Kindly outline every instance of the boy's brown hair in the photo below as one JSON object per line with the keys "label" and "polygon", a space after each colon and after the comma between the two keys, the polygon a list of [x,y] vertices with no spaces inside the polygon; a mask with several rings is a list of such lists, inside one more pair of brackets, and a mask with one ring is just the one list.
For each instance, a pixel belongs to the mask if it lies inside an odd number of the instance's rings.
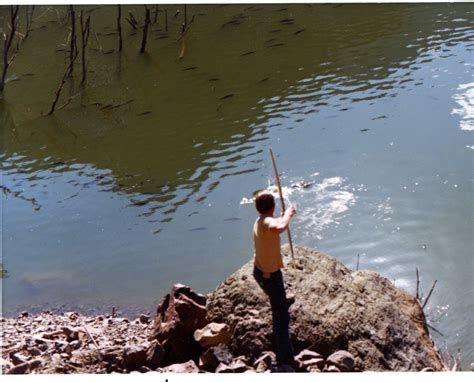
{"label": "boy's brown hair", "polygon": [[255,206],[258,212],[262,214],[266,213],[272,210],[275,206],[275,201],[273,195],[269,192],[265,190],[261,190],[263,191],[258,191],[255,195]]}

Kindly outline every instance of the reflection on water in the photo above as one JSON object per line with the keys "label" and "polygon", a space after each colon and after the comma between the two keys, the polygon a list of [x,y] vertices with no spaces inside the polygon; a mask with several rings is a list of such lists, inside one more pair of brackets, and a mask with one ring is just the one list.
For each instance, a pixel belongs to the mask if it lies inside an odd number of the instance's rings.
{"label": "reflection on water", "polygon": [[452,97],[458,103],[459,107],[452,110],[452,114],[461,116],[460,128],[463,130],[471,131],[474,130],[474,82],[472,83],[464,84],[460,84],[457,89],[459,92]]}
{"label": "reflection on water", "polygon": [[[203,292],[211,291],[222,279],[250,258],[251,246],[249,230],[255,215],[250,199],[254,190],[273,186],[268,147],[275,151],[288,199],[298,210],[292,229],[295,242],[326,251],[353,268],[359,253],[362,268],[377,270],[403,288],[413,293],[415,267],[419,267],[425,285],[437,278],[441,285],[432,305],[453,307],[449,321],[439,320],[450,346],[466,349],[466,359],[472,359],[472,341],[464,315],[473,309],[469,293],[459,292],[474,283],[466,263],[472,265],[472,149],[472,91],[473,7],[469,4],[293,4],[256,6],[236,5],[224,6],[190,5],[187,12],[195,18],[185,38],[184,57],[179,36],[183,16],[169,17],[167,31],[164,22],[164,10],[173,15],[180,6],[161,6],[145,54],[137,54],[142,35],[124,24],[124,51],[116,52],[115,6],[77,6],[92,16],[94,35],[90,43],[87,83],[81,87],[76,78],[66,83],[62,103],[70,98],[70,103],[50,117],[45,116],[67,61],[67,6],[38,6],[33,27],[9,72],[4,101],[0,102],[3,219],[3,262],[11,274],[3,288],[5,313],[48,306],[78,307],[84,310],[115,305],[131,314],[151,308],[174,282],[184,282]],[[126,6],[124,10],[142,18],[143,6]],[[0,6],[0,16],[4,21],[9,8]]]}

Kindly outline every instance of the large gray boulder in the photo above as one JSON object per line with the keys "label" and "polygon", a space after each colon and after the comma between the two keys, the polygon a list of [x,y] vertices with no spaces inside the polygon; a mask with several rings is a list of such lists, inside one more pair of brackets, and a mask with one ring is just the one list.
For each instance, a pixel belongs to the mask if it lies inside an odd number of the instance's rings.
{"label": "large gray boulder", "polygon": [[[282,252],[286,266],[283,271],[287,291],[297,296],[289,309],[291,318],[290,330],[296,355],[303,349],[311,349],[326,357],[339,350],[346,350],[354,356],[356,370],[420,371],[427,366],[442,371],[443,365],[440,355],[428,333],[423,312],[415,297],[397,288],[387,279],[372,271],[351,271],[334,258],[304,247],[295,247],[295,261],[291,260],[288,246],[282,246]],[[227,323],[233,334],[231,348],[234,354],[244,354],[254,361],[263,351],[271,350],[271,312],[268,299],[252,276],[253,265],[252,260],[229,277],[207,298],[208,321]]]}

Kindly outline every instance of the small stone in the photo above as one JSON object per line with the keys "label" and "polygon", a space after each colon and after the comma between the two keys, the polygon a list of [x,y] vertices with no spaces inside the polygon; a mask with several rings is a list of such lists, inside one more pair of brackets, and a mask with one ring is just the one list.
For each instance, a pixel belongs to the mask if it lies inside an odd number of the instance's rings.
{"label": "small stone", "polygon": [[194,361],[190,360],[190,361],[184,363],[178,364],[174,364],[166,367],[162,369],[163,372],[168,373],[197,373],[199,372],[199,368],[197,366]]}
{"label": "small stone", "polygon": [[295,360],[300,362],[311,359],[316,358],[323,358],[322,355],[316,352],[309,350],[306,349],[306,350],[301,351],[295,358]]}
{"label": "small stone", "polygon": [[321,369],[319,367],[315,366],[310,366],[307,368],[307,372],[312,373],[320,373],[321,371]]}
{"label": "small stone", "polygon": [[42,351],[36,347],[33,347],[28,349],[29,354],[33,356],[38,356],[42,354]]}
{"label": "small stone", "polygon": [[71,342],[65,347],[65,351],[66,353],[70,353],[75,350],[79,349],[82,345],[82,341],[78,340],[75,340]]}
{"label": "small stone", "polygon": [[242,360],[238,359],[239,360],[235,360],[229,365],[222,363],[219,364],[215,371],[217,373],[242,373],[252,368],[245,364]]}
{"label": "small stone", "polygon": [[473,371],[474,371],[474,363],[471,363],[470,366],[470,370]]}
{"label": "small stone", "polygon": [[133,370],[141,366],[144,366],[147,360],[147,352],[145,348],[141,346],[135,345],[128,345],[123,352],[123,366],[129,370]]}
{"label": "small stone", "polygon": [[262,353],[260,357],[254,362],[254,366],[258,368],[258,364],[265,364],[267,367],[267,369],[271,367],[272,365],[276,363],[276,356],[274,352],[270,351],[265,351],[267,352]]}
{"label": "small stone", "polygon": [[31,370],[35,370],[36,369],[42,365],[42,361],[39,359],[34,359],[28,362],[30,371]]}
{"label": "small stone", "polygon": [[142,366],[136,369],[136,371],[140,373],[147,373],[153,370],[146,366]]}
{"label": "small stone", "polygon": [[29,364],[30,363],[26,362],[13,367],[14,368],[9,369],[6,374],[25,374],[29,372]]}
{"label": "small stone", "polygon": [[26,311],[22,311],[24,312],[19,313],[18,317],[19,319],[23,318],[27,318],[29,315],[30,314]]}
{"label": "small stone", "polygon": [[19,353],[14,353],[10,355],[12,362],[15,366],[23,363],[27,362],[29,358]]}
{"label": "small stone", "polygon": [[79,338],[79,331],[73,328],[65,326],[64,325],[61,329],[63,333],[67,338],[67,339],[69,342],[80,339]]}
{"label": "small stone", "polygon": [[208,349],[201,354],[199,361],[199,367],[203,370],[211,372],[214,372],[220,363],[229,364],[233,361],[233,357],[230,351],[227,346],[223,344],[219,344],[218,346],[214,346]]}
{"label": "small stone", "polygon": [[330,355],[327,360],[328,365],[332,365],[336,366],[339,370],[345,372],[349,372],[353,370],[355,364],[355,360],[353,356],[349,352],[342,350],[340,350]]}
{"label": "small stone", "polygon": [[323,358],[312,358],[314,359],[309,359],[304,361],[300,363],[303,369],[308,369],[311,367],[316,367],[320,370],[322,370],[324,368],[325,362]]}
{"label": "small stone", "polygon": [[146,315],[142,314],[141,316],[140,314],[139,321],[143,324],[147,324],[151,322],[151,317],[148,315]]}
{"label": "small stone", "polygon": [[120,365],[122,362],[121,351],[117,349],[107,349],[106,351],[102,353],[102,358],[104,362],[110,365]]}
{"label": "small stone", "polygon": [[64,316],[68,318],[70,320],[74,321],[78,319],[79,315],[79,313],[75,312],[68,312],[64,313]]}
{"label": "small stone", "polygon": [[231,338],[228,325],[223,323],[211,322],[203,328],[199,329],[194,332],[194,338],[198,343],[204,347],[209,347],[223,343],[221,344],[229,345]]}
{"label": "small stone", "polygon": [[327,372],[341,372],[341,370],[339,368],[334,365],[330,365],[327,369]]}

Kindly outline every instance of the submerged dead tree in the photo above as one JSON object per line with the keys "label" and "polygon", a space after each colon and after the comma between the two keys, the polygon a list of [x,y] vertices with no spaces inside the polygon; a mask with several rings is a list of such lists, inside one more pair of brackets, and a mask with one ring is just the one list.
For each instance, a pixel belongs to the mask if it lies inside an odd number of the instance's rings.
{"label": "submerged dead tree", "polygon": [[10,55],[11,50],[14,37],[15,37],[18,24],[18,17],[19,5],[13,6],[12,4],[10,7],[10,31],[8,34],[3,32],[4,43],[3,56],[3,65],[2,76],[0,82],[0,94],[4,90],[7,72],[9,67],[15,58],[17,53]]}
{"label": "submerged dead tree", "polygon": [[81,84],[85,82],[86,78],[87,69],[85,53],[86,52],[86,48],[88,44],[90,33],[90,15],[84,23],[83,16],[83,12],[81,9],[80,18],[81,29],[82,55],[82,77]]}
{"label": "submerged dead tree", "polygon": [[117,24],[117,28],[119,39],[119,49],[118,49],[121,53],[122,49],[122,33],[121,20],[122,14],[121,9],[121,5],[119,4],[116,6],[118,7]]}
{"label": "submerged dead tree", "polygon": [[146,45],[147,41],[148,28],[151,21],[150,18],[150,11],[146,5],[145,6],[145,18],[143,30],[143,34],[141,46],[140,51],[140,53],[143,53],[145,50]]}
{"label": "submerged dead tree", "polygon": [[153,24],[156,24],[157,22],[159,9],[158,8],[158,4],[156,4],[154,10],[154,19]]}
{"label": "submerged dead tree", "polygon": [[129,17],[126,19],[127,21],[131,26],[135,31],[137,28],[138,23],[135,18],[132,12],[130,10],[129,12]]}
{"label": "submerged dead tree", "polygon": [[30,6],[28,5],[26,5],[26,29],[24,37],[26,39],[28,36],[31,29],[32,22],[33,18],[33,14],[35,9],[35,5],[32,5],[30,11]]}
{"label": "submerged dead tree", "polygon": [[70,72],[67,74],[72,76],[73,72],[74,66],[73,64],[76,58],[77,54],[77,41],[75,23],[76,25],[75,11],[73,5],[70,5],[71,30],[70,51]]}

